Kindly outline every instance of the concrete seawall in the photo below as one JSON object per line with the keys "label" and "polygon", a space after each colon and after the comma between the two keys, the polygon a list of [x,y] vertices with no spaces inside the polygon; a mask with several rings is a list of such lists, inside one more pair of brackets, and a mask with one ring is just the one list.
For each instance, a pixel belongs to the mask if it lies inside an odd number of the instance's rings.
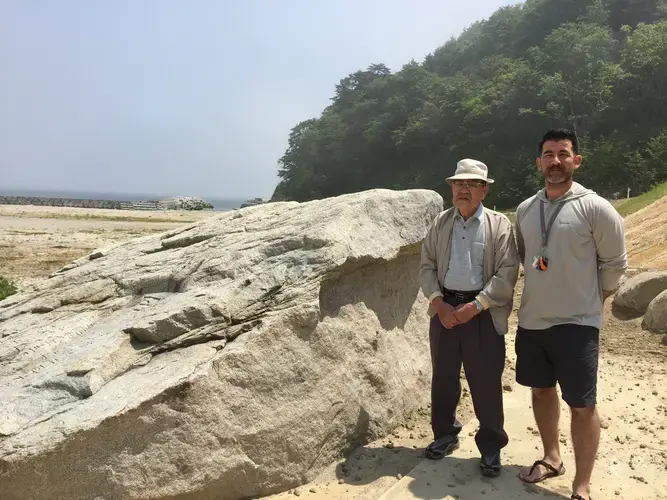
{"label": "concrete seawall", "polygon": [[150,211],[176,209],[186,209],[190,207],[180,205],[173,200],[157,201],[125,201],[103,200],[75,199],[64,198],[46,197],[8,196],[0,196],[0,205],[23,205],[65,207],[90,208],[106,209],[129,210],[145,210]]}

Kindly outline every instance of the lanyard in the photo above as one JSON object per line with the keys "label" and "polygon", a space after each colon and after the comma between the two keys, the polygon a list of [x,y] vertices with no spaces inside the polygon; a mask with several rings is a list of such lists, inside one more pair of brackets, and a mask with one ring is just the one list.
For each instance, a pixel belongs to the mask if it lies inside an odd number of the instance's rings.
{"label": "lanyard", "polygon": [[542,249],[545,250],[547,246],[547,242],[549,233],[554,222],[560,211],[564,207],[565,201],[560,202],[556,207],[549,221],[548,227],[545,224],[545,216],[544,201],[540,201],[540,218],[542,237]]}

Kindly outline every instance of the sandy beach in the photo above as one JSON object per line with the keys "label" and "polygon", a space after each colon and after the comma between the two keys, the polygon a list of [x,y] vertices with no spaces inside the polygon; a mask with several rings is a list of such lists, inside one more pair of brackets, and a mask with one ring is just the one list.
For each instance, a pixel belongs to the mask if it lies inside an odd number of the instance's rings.
{"label": "sandy beach", "polygon": [[[594,480],[594,493],[609,482],[626,485],[614,487],[616,499],[667,499],[667,348],[661,345],[661,337],[641,329],[641,319],[615,315],[608,300],[605,314],[606,323],[602,335],[600,411],[604,422],[599,464]],[[33,285],[69,262],[99,248],[145,235],[166,231],[219,214],[215,212],[135,212],[109,210],[18,206],[0,206],[0,275],[14,280],[21,291],[30,291]],[[271,498],[285,500],[297,495],[312,499],[357,500],[378,498],[422,462],[423,449],[430,441],[429,408],[420,408],[391,435],[381,440],[361,446],[326,469],[311,483]],[[514,474],[521,461],[539,459],[539,437],[533,433],[523,437],[531,446],[510,443],[507,454],[515,460],[504,468],[507,476]],[[516,394],[527,389],[514,385],[514,359],[513,336],[517,319],[514,314],[507,341],[507,366],[504,383],[507,395]],[[570,462],[568,476],[531,492],[529,498],[563,498],[563,485],[572,480],[575,463]],[[473,415],[469,394],[465,388],[459,416],[463,422],[470,421]],[[518,426],[530,430],[534,425],[530,408],[524,407]],[[564,411],[561,441],[565,450],[572,450]],[[524,498],[525,491],[517,480],[508,482],[516,495],[510,498]],[[481,481],[474,471],[464,480],[471,484]],[[471,447],[472,439],[467,433],[463,440]],[[448,498],[434,493],[427,498]]]}
{"label": "sandy beach", "polygon": [[28,291],[35,282],[45,278],[64,265],[95,249],[148,234],[159,233],[218,214],[212,211],[195,212],[191,211],[134,211],[56,207],[0,205],[0,275],[15,281],[21,290]]}

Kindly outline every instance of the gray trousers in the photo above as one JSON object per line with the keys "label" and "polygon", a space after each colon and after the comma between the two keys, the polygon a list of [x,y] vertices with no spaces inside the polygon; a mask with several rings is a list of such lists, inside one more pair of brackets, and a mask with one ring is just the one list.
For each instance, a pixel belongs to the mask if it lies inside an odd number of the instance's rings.
{"label": "gray trousers", "polygon": [[[463,365],[473,401],[475,414],[480,423],[480,427],[475,437],[476,444],[482,455],[488,456],[498,452],[508,444],[508,437],[504,429],[503,392],[501,379],[505,364],[505,336],[498,335],[493,325],[491,316],[488,310],[479,314],[466,324],[458,325],[451,329],[445,329],[436,314],[430,321],[430,344],[433,370],[431,400],[431,422],[435,439],[447,436],[456,436],[460,431],[462,426],[456,417],[456,411],[461,395],[460,370]],[[457,305],[456,298],[446,297],[445,301],[453,306]]]}

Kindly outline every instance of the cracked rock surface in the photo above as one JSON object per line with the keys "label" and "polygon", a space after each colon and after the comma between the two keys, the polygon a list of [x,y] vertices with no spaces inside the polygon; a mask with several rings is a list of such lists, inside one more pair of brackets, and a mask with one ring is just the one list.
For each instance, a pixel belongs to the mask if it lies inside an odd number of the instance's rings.
{"label": "cracked rock surface", "polygon": [[375,190],[306,203],[272,203],[227,213],[160,235],[143,237],[115,247],[100,249],[62,268],[33,294],[14,296],[0,302],[0,485],[3,500],[102,499],[233,500],[287,490],[310,480],[326,465],[352,446],[388,433],[407,413],[429,400],[430,374],[425,297],[420,294],[417,278],[420,242],[443,204],[436,192]]}

